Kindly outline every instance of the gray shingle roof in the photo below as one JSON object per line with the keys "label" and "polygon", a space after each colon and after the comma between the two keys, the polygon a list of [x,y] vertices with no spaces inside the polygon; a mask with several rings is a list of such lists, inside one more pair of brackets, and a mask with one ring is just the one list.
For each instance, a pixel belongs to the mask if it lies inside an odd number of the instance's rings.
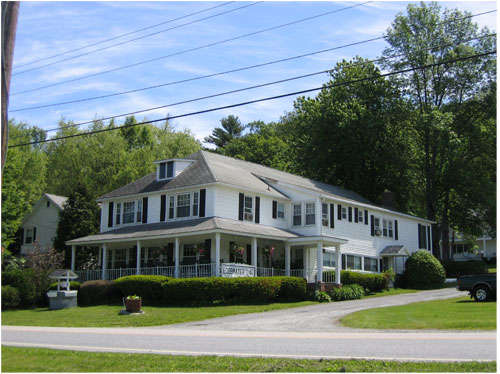
{"label": "gray shingle roof", "polygon": [[287,239],[301,237],[301,235],[290,231],[263,225],[215,217],[210,218],[202,218],[184,221],[164,222],[124,227],[113,230],[68,241],[67,245],[75,245],[91,243],[99,243],[116,240],[135,240],[139,238],[150,237],[165,237],[189,233],[193,233],[214,230],[230,231],[236,234],[246,234],[260,236],[264,236]]}
{"label": "gray shingle roof", "polygon": [[58,208],[62,210],[63,209],[63,205],[66,201],[69,198],[62,196],[61,196],[45,193],[45,194]]}
{"label": "gray shingle roof", "polygon": [[199,151],[185,158],[197,160],[174,179],[166,181],[156,181],[156,172],[149,174],[138,180],[103,195],[100,199],[105,199],[172,189],[182,187],[186,187],[217,182],[252,190],[281,197],[287,197],[276,190],[263,180],[270,179],[307,189],[319,193],[346,198],[363,203],[371,204],[371,202],[354,192],[320,182],[253,163],[205,151]]}
{"label": "gray shingle roof", "polygon": [[409,254],[404,246],[405,245],[394,245],[390,246],[386,246],[380,253],[380,255],[404,255]]}

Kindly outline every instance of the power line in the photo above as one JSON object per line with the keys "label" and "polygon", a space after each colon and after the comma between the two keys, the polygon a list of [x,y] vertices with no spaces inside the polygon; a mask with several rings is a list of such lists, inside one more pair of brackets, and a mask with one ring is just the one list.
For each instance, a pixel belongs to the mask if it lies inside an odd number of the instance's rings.
{"label": "power line", "polygon": [[[10,113],[44,108],[87,101],[100,99],[138,92],[157,88],[189,82],[208,78],[251,69],[293,60],[336,50],[366,43],[378,40],[385,38],[383,36],[364,40],[330,48],[290,57],[263,63],[225,71],[182,80],[165,83],[116,93],[81,99],[57,103],[54,103],[31,107],[9,110]],[[489,34],[483,36],[475,37],[455,42],[428,48],[427,50],[436,48],[440,48],[452,45],[471,41],[476,39],[480,39],[497,35],[495,34]],[[405,55],[401,54],[399,55],[392,56],[389,58],[395,58]],[[373,63],[379,60],[372,60]],[[47,132],[53,130],[46,130]]]}
{"label": "power line", "polygon": [[325,89],[343,86],[386,77],[439,66],[494,54],[498,51],[492,51],[470,56],[444,61],[437,63],[391,72],[344,82],[337,83],[300,91],[264,98],[214,108],[178,115],[166,117],[154,120],[150,120],[134,124],[124,125],[116,127],[97,130],[54,138],[37,141],[10,146],[12,148],[37,144],[78,137],[85,136],[132,127],[180,118],[233,108],[286,97],[299,95]]}
{"label": "power line", "polygon": [[123,34],[107,39],[70,50],[33,61],[31,62],[16,66],[14,69],[17,69],[22,67],[27,66],[40,62],[44,61],[67,54],[98,45],[140,32],[156,27],[186,18],[221,7],[228,5],[236,1],[230,1],[213,7],[208,8],[176,18],[160,23],[153,25],[137,30],[133,31]]}
{"label": "power line", "polygon": [[203,21],[240,10],[263,2],[264,1],[259,1],[253,3],[209,16],[196,20],[179,25],[166,29],[155,32],[138,37],[118,43],[114,44],[91,51],[77,55],[43,65],[25,70],[12,75],[18,75],[50,66],[81,57],[122,45],[166,32]]}
{"label": "power line", "polygon": [[372,0],[366,2],[339,9],[294,21],[249,33],[223,40],[192,48],[186,50],[155,58],[135,63],[104,71],[56,83],[18,92],[10,94],[12,96],[35,91],[68,83],[78,81],[84,79],[101,75],[152,62],[187,53],[233,41],[266,32],[289,26],[339,12],[361,6],[373,2]]}

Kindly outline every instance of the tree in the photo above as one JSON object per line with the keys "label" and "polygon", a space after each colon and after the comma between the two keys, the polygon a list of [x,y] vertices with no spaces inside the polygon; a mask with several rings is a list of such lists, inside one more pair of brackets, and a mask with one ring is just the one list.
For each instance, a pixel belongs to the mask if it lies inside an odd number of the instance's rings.
{"label": "tree", "polygon": [[358,57],[353,62],[339,62],[330,73],[331,79],[315,98],[299,98],[295,103],[295,110],[287,118],[290,144],[289,151],[295,168],[294,172],[310,178],[352,190],[374,202],[380,202],[381,193],[387,188],[398,196],[398,207],[407,211],[409,198],[409,187],[413,184],[410,170],[411,160],[410,156],[412,131],[408,131],[408,124],[412,114],[410,108],[400,97],[400,92],[386,79],[380,76],[380,71],[370,62]]}
{"label": "tree", "polygon": [[[100,220],[100,209],[94,198],[90,195],[84,186],[77,186],[73,192],[69,195],[67,201],[63,204],[63,209],[60,213],[56,235],[54,239],[54,246],[56,250],[65,254],[66,266],[70,265],[71,256],[71,252],[65,242],[72,239],[94,234],[99,232]],[[79,264],[88,260],[89,251],[77,251],[77,260]]]}
{"label": "tree", "polygon": [[[463,153],[468,149],[456,145],[469,142],[473,127],[466,128],[461,126],[458,113],[464,103],[476,100],[481,91],[481,87],[490,86],[492,81],[496,80],[495,71],[496,59],[491,55],[466,59],[466,58],[493,50],[496,42],[487,28],[479,32],[477,25],[471,20],[470,13],[447,9],[442,12],[440,6],[435,3],[422,3],[418,6],[408,5],[406,15],[399,14],[388,31],[386,39],[390,46],[384,51],[385,67],[395,71],[404,69],[416,69],[400,76],[394,79],[394,83],[400,86],[416,109],[416,116],[413,128],[417,134],[415,155],[417,176],[423,188],[422,205],[418,213],[438,222],[433,239],[434,254],[439,257],[439,239],[447,249],[449,240],[450,212],[454,195],[466,200],[466,195],[453,183],[455,174],[460,173],[465,183],[473,182],[476,173],[470,174],[464,169],[456,169],[464,166],[460,157],[470,158]],[[427,65],[445,63],[424,69],[415,68]],[[463,58],[460,62],[444,63],[448,60]],[[473,203],[468,209],[473,209]]]}
{"label": "tree", "polygon": [[204,139],[205,142],[214,144],[218,148],[223,148],[233,139],[241,137],[242,133],[245,128],[241,123],[237,116],[229,115],[229,116],[220,120],[222,128],[218,127],[213,130],[211,135]]}

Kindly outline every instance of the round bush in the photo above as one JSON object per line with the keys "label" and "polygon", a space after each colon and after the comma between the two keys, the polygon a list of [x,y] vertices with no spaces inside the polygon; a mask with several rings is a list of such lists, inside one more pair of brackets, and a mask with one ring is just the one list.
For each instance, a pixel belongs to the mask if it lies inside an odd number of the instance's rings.
{"label": "round bush", "polygon": [[406,268],[403,277],[403,282],[406,288],[424,289],[439,288],[444,282],[446,277],[444,268],[439,261],[430,253],[424,250],[419,250],[411,255],[406,262]]}
{"label": "round bush", "polygon": [[18,289],[14,287],[9,285],[6,285],[1,287],[1,305],[2,309],[15,308],[19,306],[21,300],[20,297]]}

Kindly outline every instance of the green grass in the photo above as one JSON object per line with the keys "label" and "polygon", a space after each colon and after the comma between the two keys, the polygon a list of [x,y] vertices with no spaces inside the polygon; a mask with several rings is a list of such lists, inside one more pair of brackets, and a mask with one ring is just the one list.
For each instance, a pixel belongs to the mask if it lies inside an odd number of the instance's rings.
{"label": "green grass", "polygon": [[495,273],[496,275],[497,270],[496,268],[496,264],[487,264],[489,274],[490,273]]}
{"label": "green grass", "polygon": [[496,362],[445,363],[427,362],[404,362],[367,360],[317,360],[274,358],[245,358],[233,357],[158,355],[148,354],[99,353],[45,349],[39,348],[23,348],[2,346],[2,372],[338,372],[342,369],[346,372],[496,372]]}
{"label": "green grass", "polygon": [[368,294],[363,297],[366,298],[372,298],[377,297],[388,296],[404,294],[414,293],[422,291],[422,290],[409,289],[395,288],[389,288],[391,289],[387,289],[377,292],[373,292]]}
{"label": "green grass", "polygon": [[475,302],[467,296],[451,299],[430,301],[414,303],[400,306],[370,309],[353,313],[343,317],[340,321],[343,326],[358,328],[377,329],[441,329],[464,330],[496,330],[496,302],[479,303]]}
{"label": "green grass", "polygon": [[305,301],[290,303],[277,303],[261,305],[234,305],[199,307],[143,307],[144,315],[119,315],[118,313],[123,309],[123,305],[110,305],[86,307],[80,307],[58,310],[50,310],[46,308],[41,308],[29,310],[6,310],[1,312],[1,321],[3,325],[47,326],[58,327],[133,327],[163,325],[195,321],[238,314],[261,312],[317,304],[316,302]]}

